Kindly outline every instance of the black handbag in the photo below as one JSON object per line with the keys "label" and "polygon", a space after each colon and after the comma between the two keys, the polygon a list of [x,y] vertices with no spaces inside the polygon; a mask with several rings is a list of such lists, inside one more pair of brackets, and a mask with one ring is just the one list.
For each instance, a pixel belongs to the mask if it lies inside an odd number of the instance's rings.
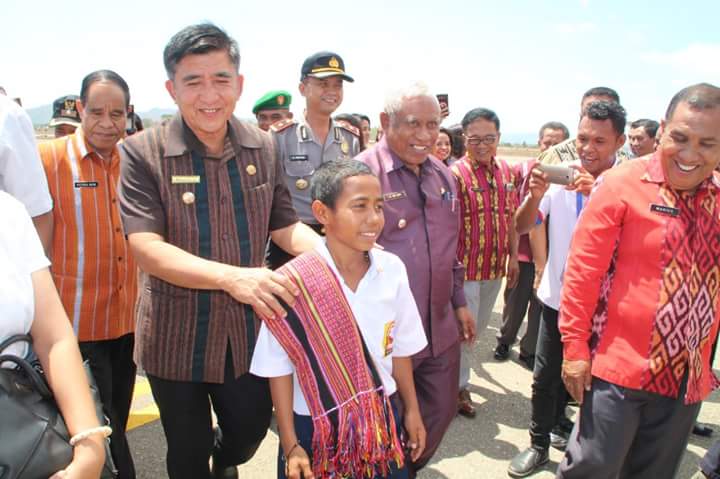
{"label": "black handbag", "polygon": [[[18,342],[33,343],[29,335],[15,335],[0,343],[0,479],[46,479],[56,472],[65,468],[71,463],[73,456],[73,448],[69,445],[70,436],[64,421],[47,383],[41,368],[20,357],[10,354],[2,354],[7,347]],[[100,424],[106,424],[97,387],[86,361],[84,365]],[[101,479],[112,479],[118,477],[109,448],[109,440],[105,440],[106,461],[101,475]],[[7,368],[9,363],[15,365],[14,369]]]}

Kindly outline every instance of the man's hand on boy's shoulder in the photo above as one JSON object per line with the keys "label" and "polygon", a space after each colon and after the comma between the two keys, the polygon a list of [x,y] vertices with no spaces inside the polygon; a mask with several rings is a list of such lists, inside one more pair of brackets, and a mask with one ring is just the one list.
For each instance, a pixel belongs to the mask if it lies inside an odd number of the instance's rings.
{"label": "man's hand on boy's shoulder", "polygon": [[460,334],[461,340],[469,344],[474,343],[476,335],[476,325],[471,313],[467,306],[462,306],[455,309],[455,314],[459,324]]}
{"label": "man's hand on boy's shoulder", "polygon": [[404,423],[405,429],[409,436],[406,447],[410,452],[410,456],[413,461],[415,461],[420,457],[426,446],[426,432],[419,409],[417,408],[413,410],[409,409],[405,412],[404,419]]}
{"label": "man's hand on boy's shoulder", "polygon": [[265,268],[255,268],[229,267],[218,280],[219,287],[238,301],[250,305],[261,318],[269,318],[276,315],[285,316],[286,312],[278,300],[280,298],[290,306],[294,306],[295,298],[299,293],[298,288],[286,277]]}

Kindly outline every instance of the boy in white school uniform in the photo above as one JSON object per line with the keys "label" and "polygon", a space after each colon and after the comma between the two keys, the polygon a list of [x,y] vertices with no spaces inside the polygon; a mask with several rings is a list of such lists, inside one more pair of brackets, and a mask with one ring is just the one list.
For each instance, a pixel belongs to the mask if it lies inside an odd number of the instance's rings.
{"label": "boy in white school uniform", "polygon": [[[357,476],[361,470],[363,477],[406,478],[408,473],[403,465],[405,452],[414,460],[425,447],[425,434],[413,383],[411,356],[424,348],[427,343],[419,314],[410,289],[404,263],[392,254],[373,247],[384,225],[382,191],[378,180],[366,165],[350,159],[324,163],[313,175],[311,190],[313,214],[325,229],[326,237],[313,251],[300,256],[279,270],[298,286],[301,292],[292,308],[287,308],[287,316],[267,319],[262,323],[250,369],[251,373],[269,378],[280,434],[280,449],[278,457],[278,478],[309,478]],[[396,391],[403,404],[402,422],[407,435],[406,451],[401,444],[399,432],[401,419],[393,402]]]}

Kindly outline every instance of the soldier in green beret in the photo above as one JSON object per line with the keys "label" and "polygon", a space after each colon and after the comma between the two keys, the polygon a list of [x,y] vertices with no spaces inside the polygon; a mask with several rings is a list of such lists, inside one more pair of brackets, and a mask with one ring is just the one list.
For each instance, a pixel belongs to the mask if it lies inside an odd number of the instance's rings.
{"label": "soldier in green beret", "polygon": [[271,125],[282,120],[289,120],[293,118],[293,114],[289,110],[292,98],[290,93],[284,90],[273,90],[262,96],[254,105],[252,111],[257,120],[259,128],[265,131],[269,131]]}

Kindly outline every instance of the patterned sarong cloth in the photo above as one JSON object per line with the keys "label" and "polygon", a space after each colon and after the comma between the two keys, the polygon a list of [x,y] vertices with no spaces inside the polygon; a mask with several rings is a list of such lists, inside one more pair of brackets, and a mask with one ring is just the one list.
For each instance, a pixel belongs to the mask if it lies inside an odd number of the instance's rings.
{"label": "patterned sarong cloth", "polygon": [[376,474],[388,475],[392,461],[402,466],[403,455],[389,399],[384,393],[381,381],[338,279],[324,259],[317,252],[308,252],[296,258],[278,270],[299,287],[300,294],[286,318],[275,317],[266,321],[267,326],[285,350],[295,367],[298,380],[311,413],[314,429],[312,441],[313,456],[312,460],[313,472],[316,478],[372,477]]}

